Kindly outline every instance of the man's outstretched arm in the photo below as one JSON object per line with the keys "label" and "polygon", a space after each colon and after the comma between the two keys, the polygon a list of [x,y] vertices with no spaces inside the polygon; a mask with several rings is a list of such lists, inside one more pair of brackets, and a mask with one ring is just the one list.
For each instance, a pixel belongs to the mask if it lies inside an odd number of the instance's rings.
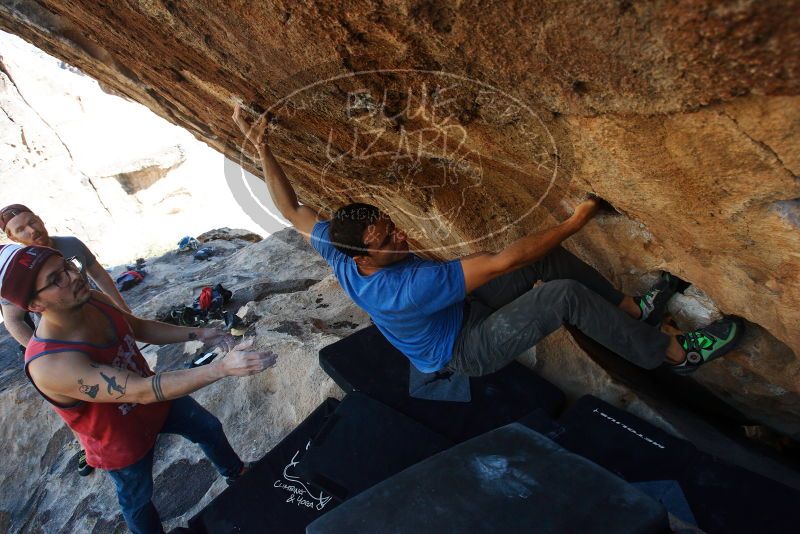
{"label": "man's outstretched arm", "polygon": [[469,293],[493,279],[539,260],[569,237],[579,231],[595,215],[600,202],[594,199],[589,199],[580,204],[570,218],[558,225],[542,231],[534,233],[519,239],[498,253],[488,253],[476,254],[463,259],[461,263],[465,278],[466,292]]}
{"label": "man's outstretched arm", "polygon": [[254,145],[260,158],[265,180],[272,200],[282,215],[299,231],[309,240],[312,229],[319,219],[316,212],[310,208],[299,204],[295,191],[268,145],[266,137],[266,116],[262,116],[253,125],[247,120],[241,107],[237,105],[234,110],[233,119],[247,139]]}
{"label": "man's outstretched arm", "polygon": [[150,377],[143,377],[127,368],[118,368],[93,362],[84,353],[70,352],[59,354],[57,358],[46,357],[33,360],[29,365],[28,369],[37,387],[54,400],[63,404],[70,404],[76,400],[97,403],[153,403],[181,397],[211,384],[227,376],[246,376],[262,372],[276,363],[277,356],[269,351],[247,351],[250,344],[240,344],[227,354],[206,365],[195,368],[163,372]]}
{"label": "man's outstretched arm", "polygon": [[[131,327],[135,340],[151,344],[162,345],[196,340],[210,346],[222,346],[226,351],[236,344],[236,339],[230,334],[220,329],[187,327],[141,318],[127,312],[122,312]],[[111,305],[115,305],[109,296],[98,291],[92,291],[92,296],[96,299]]]}

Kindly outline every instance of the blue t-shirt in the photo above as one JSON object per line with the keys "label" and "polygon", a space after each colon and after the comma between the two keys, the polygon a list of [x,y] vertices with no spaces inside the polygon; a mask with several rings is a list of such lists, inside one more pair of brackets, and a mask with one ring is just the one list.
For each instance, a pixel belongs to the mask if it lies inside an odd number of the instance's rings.
{"label": "blue t-shirt", "polygon": [[442,369],[451,359],[454,344],[463,320],[463,304],[465,297],[465,282],[460,260],[445,262],[428,261],[411,254],[404,260],[383,268],[369,276],[364,276],[358,271],[355,261],[335,248],[329,237],[329,221],[317,222],[312,231],[310,242],[332,268],[337,279],[347,295],[371,316],[376,325],[393,346],[406,355],[414,366],[422,372],[433,372]]}

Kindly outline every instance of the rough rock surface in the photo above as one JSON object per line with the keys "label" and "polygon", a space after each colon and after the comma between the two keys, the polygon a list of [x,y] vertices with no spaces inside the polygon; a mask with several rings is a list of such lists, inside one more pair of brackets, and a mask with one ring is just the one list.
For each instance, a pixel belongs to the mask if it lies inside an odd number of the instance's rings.
{"label": "rough rock surface", "polygon": [[[797,439],[800,396],[800,159],[797,143],[800,120],[800,24],[798,0],[723,2],[697,0],[540,2],[512,1],[495,3],[442,1],[329,3],[186,1],[103,3],[86,0],[39,0],[32,2],[0,2],[0,25],[97,78],[111,91],[129,96],[235,159],[241,151],[242,137],[229,119],[233,102],[270,112],[272,144],[304,202],[326,212],[349,200],[368,200],[387,210],[420,247],[439,257],[498,247],[522,234],[554,222],[586,192],[595,192],[612,203],[622,215],[602,217],[569,243],[572,248],[627,290],[642,289],[642,276],[664,268],[689,281],[711,298],[721,313],[742,315],[754,326],[741,350],[692,377],[753,418]],[[240,162],[257,172],[255,160],[248,151]]]}
{"label": "rough rock surface", "polygon": [[[275,368],[259,375],[241,379],[227,378],[192,395],[222,420],[233,447],[245,460],[260,458],[328,396],[340,397],[341,392],[318,365],[318,349],[370,323],[368,318],[345,297],[323,260],[291,229],[254,244],[236,237],[207,242],[218,252],[212,261],[194,261],[191,255],[172,252],[147,262],[149,274],[143,283],[124,293],[136,314],[151,318],[175,304],[190,304],[204,285],[221,283],[235,293],[227,309],[260,316],[246,334],[256,336],[255,346],[273,350],[281,356]],[[86,478],[78,477],[74,464],[77,449],[69,432],[24,377],[17,352],[3,329],[0,339],[0,413],[3,423],[0,435],[8,461],[0,465],[0,529],[4,532],[123,532],[124,528],[110,479],[99,471]],[[156,489],[154,498],[168,529],[191,517],[226,486],[196,446],[177,436],[160,437],[154,471]],[[144,353],[152,365],[163,370],[182,366],[200,347],[199,341],[146,349]],[[251,288],[262,288],[257,301],[244,300]],[[303,280],[297,280],[302,265]],[[193,484],[182,483],[189,477]]]}

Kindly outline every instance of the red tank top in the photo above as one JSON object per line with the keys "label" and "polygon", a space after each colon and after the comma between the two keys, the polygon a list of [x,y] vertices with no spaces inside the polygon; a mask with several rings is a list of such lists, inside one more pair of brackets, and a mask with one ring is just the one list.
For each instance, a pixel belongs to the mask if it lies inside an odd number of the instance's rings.
{"label": "red tank top", "polygon": [[[169,401],[146,404],[124,403],[95,403],[78,401],[74,404],[65,406],[57,403],[48,397],[36,388],[72,430],[76,432],[87,456],[87,463],[93,467],[109,470],[119,469],[133,464],[145,456],[154,445],[156,438],[166,419],[170,405]],[[55,340],[32,337],[25,352],[25,369],[32,384],[36,387],[28,372],[28,364],[38,357],[57,358],[60,352],[80,352],[85,354],[93,361],[122,369],[128,369],[144,377],[154,375],[138,348],[131,329],[123,314],[115,308],[94,298],[88,302],[102,312],[112,326],[115,334],[115,339],[112,343],[102,346],[85,343]]]}

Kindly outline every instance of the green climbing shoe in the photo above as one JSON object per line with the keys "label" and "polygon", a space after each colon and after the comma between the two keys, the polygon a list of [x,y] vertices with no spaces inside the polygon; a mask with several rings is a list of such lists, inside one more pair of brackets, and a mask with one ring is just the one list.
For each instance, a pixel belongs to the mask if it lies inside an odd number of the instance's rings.
{"label": "green climbing shoe", "polygon": [[688,374],[694,372],[699,366],[724,355],[736,347],[744,331],[744,322],[737,317],[726,317],[704,328],[682,334],[677,336],[678,341],[686,353],[686,357],[683,363],[671,366],[672,371],[679,374]]}
{"label": "green climbing shoe", "polygon": [[634,298],[641,311],[640,319],[648,324],[658,327],[660,324],[666,310],[667,303],[676,292],[679,284],[679,279],[667,272],[662,272],[659,281],[647,292],[644,295]]}

